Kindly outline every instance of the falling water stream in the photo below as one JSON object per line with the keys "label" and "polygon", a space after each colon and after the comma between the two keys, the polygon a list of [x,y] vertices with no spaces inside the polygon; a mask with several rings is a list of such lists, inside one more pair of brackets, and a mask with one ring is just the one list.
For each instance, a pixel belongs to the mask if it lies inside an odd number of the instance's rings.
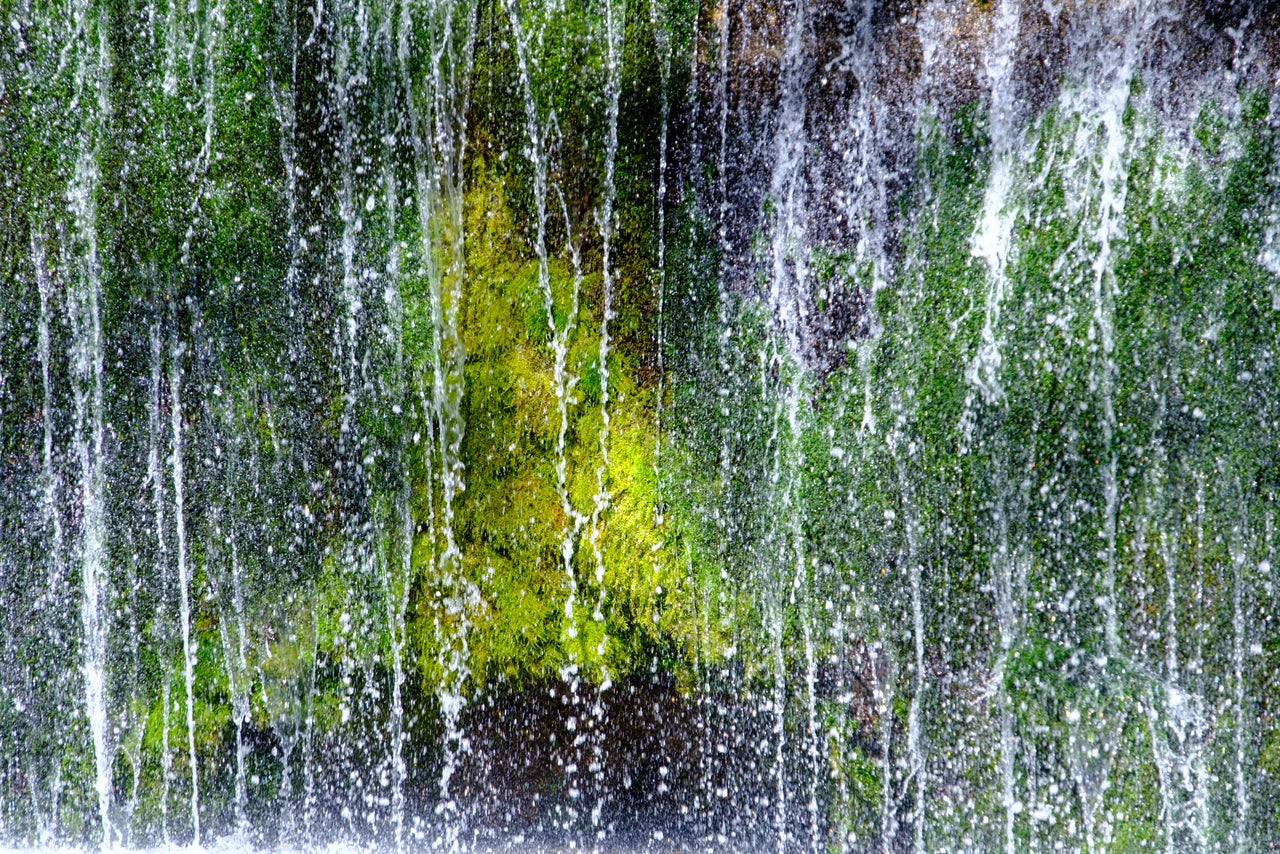
{"label": "falling water stream", "polygon": [[1258,851],[1280,836],[1280,557],[1280,10],[1232,0],[922,0],[918,2],[523,0],[254,0],[10,3],[0,19],[0,846],[54,848],[516,851]]}

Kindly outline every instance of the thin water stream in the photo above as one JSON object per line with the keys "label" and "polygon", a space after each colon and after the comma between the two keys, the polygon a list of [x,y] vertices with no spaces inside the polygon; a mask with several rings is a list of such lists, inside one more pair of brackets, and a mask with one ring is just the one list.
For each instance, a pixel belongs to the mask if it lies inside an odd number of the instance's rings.
{"label": "thin water stream", "polygon": [[1135,0],[882,3],[369,0],[13,5],[0,36],[0,603],[0,841],[22,847],[250,850],[336,841],[359,850],[684,851],[1257,850],[1280,830],[1277,583],[1280,291],[1280,14],[1257,4]]}

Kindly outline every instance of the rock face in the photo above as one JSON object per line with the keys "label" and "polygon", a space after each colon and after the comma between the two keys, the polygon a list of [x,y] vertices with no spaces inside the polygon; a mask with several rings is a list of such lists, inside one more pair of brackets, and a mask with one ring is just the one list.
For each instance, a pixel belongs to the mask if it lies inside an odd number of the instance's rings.
{"label": "rock face", "polygon": [[1280,357],[1280,3],[1153,0],[331,0],[74,0],[7,4],[0,25],[0,836],[31,844],[200,843],[224,833],[302,847],[340,836],[390,849],[525,845],[703,851],[1255,850],[1280,837]]}
{"label": "rock face", "polygon": [[[533,840],[556,840],[579,827],[582,819],[599,809],[609,837],[625,844],[645,844],[657,838],[685,844],[713,825],[731,822],[734,818],[714,808],[711,787],[724,784],[725,759],[699,749],[715,716],[707,699],[679,690],[665,673],[631,677],[600,695],[589,687],[578,698],[562,683],[498,691],[473,705],[466,724],[474,751],[459,769],[459,791],[478,832],[499,842],[518,835]],[[603,710],[594,716],[588,709],[599,702]],[[735,705],[729,696],[720,702]]]}
{"label": "rock face", "polygon": [[[797,269],[793,311],[800,317],[801,356],[820,375],[843,363],[848,343],[867,336],[873,326],[868,295],[876,284],[898,276],[906,257],[901,234],[922,213],[908,206],[919,148],[930,134],[953,132],[957,114],[965,111],[986,135],[995,121],[1018,139],[1061,95],[1118,73],[1131,74],[1147,105],[1168,121],[1168,132],[1189,138],[1196,113],[1206,101],[1230,102],[1238,88],[1274,86],[1280,40],[1277,5],[1195,0],[1177,3],[1107,2],[925,2],[866,0],[836,2],[726,3],[704,6],[696,35],[695,102],[686,105],[678,141],[693,161],[718,164],[688,175],[720,237],[722,274],[734,290],[763,296],[771,276],[766,248],[783,215],[791,218],[787,256]],[[812,261],[815,252],[841,261],[831,266]],[[785,185],[776,186],[779,169],[786,173]]]}

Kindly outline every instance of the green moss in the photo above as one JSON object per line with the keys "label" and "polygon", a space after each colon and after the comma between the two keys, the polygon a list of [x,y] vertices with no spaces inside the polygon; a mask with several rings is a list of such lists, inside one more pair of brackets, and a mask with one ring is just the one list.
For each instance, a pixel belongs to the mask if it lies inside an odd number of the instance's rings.
{"label": "green moss", "polygon": [[[572,272],[558,262],[550,270],[556,329],[572,328],[565,369],[571,378],[564,454],[566,497],[583,524],[567,514],[557,487],[557,438],[560,426],[549,328],[535,264],[523,257],[511,225],[507,186],[510,180],[477,164],[467,200],[467,278],[461,334],[468,354],[463,408],[467,432],[461,449],[467,485],[456,512],[464,574],[480,593],[480,604],[470,616],[469,655],[475,685],[497,675],[516,681],[549,677],[571,660],[616,677],[648,661],[646,654],[692,618],[670,605],[682,577],[670,555],[669,542],[655,526],[658,492],[653,457],[656,441],[652,393],[638,383],[632,354],[620,347],[610,351],[609,462],[603,473],[610,499],[592,525],[602,457],[600,451],[599,297],[591,297],[599,277],[584,278],[578,316],[571,317]],[[432,683],[436,620],[445,620],[432,596],[418,596],[417,635],[425,681]],[[575,584],[573,618],[565,616],[572,570]],[[603,588],[596,584],[596,548],[604,560]],[[603,624],[591,615],[603,599]],[[567,568],[563,561],[566,546],[575,555]],[[419,566],[419,577],[429,577],[429,567]],[[624,292],[631,287],[624,278],[617,285]],[[607,637],[602,658],[599,643]]]}

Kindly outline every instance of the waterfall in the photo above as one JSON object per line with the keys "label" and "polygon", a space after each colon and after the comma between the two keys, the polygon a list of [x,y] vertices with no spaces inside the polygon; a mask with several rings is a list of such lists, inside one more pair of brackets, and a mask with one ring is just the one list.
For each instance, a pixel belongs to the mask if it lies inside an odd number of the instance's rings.
{"label": "waterfall", "polygon": [[[1011,193],[1017,146],[1015,105],[1011,79],[1012,53],[1017,41],[1022,12],[1018,1],[1005,0],[992,26],[991,40],[985,60],[985,70],[991,86],[990,105],[992,148],[992,165],[984,196],[980,223],[973,237],[973,254],[985,261],[987,283],[980,345],[966,371],[966,378],[987,405],[999,405],[1004,395],[1000,382],[1001,348],[997,335],[1000,325],[1000,312],[1008,285],[1007,274],[1012,233],[1017,213],[1012,207]],[[1016,826],[1019,807],[1016,791],[1016,746],[1012,702],[1003,685],[1004,670],[1014,646],[1021,607],[1010,570],[1014,557],[1009,540],[1007,511],[999,500],[992,520],[998,531],[991,563],[999,570],[993,582],[1000,639],[1000,657],[993,673],[999,708],[999,746],[1002,806],[1004,811],[1004,850],[1009,854],[1016,850]],[[996,477],[997,489],[1006,488],[1005,477]],[[1007,469],[1009,460],[998,463]]]}
{"label": "waterfall", "polygon": [[171,460],[174,512],[179,615],[183,663],[182,672],[185,690],[185,707],[188,754],[188,771],[191,783],[190,810],[195,844],[199,845],[200,829],[198,768],[195,726],[195,681],[196,643],[192,637],[191,582],[187,551],[183,433],[181,390],[183,347],[175,341],[170,350],[169,392],[172,435],[172,456]]}
{"label": "waterfall", "polygon": [[48,517],[51,536],[50,576],[48,580],[48,590],[53,594],[62,587],[63,533],[61,517],[57,499],[58,480],[54,465],[53,390],[51,376],[52,359],[51,346],[51,302],[53,297],[51,277],[47,267],[44,243],[38,232],[32,232],[32,259],[35,265],[40,304],[38,350],[41,369],[42,399],[41,414],[43,430],[42,461],[44,484],[44,511]]}
{"label": "waterfall", "polygon": [[97,142],[110,107],[106,80],[111,63],[104,21],[90,21],[88,4],[75,8],[76,35],[82,39],[75,74],[77,100],[83,100],[89,126],[81,131],[81,143],[67,197],[75,218],[79,268],[68,288],[68,307],[73,329],[73,346],[70,356],[75,383],[75,454],[79,469],[81,543],[79,553],[82,592],[83,656],[84,687],[95,765],[95,787],[104,848],[114,843],[111,821],[111,791],[112,739],[108,729],[109,704],[106,661],[112,607],[110,582],[108,574],[105,457],[104,368],[105,350],[102,315],[102,261],[99,254],[97,195],[99,178]]}
{"label": "waterfall", "polygon": [[[657,494],[655,525],[661,527],[664,520],[662,492],[662,450],[665,383],[665,367],[664,363],[666,344],[664,319],[667,287],[667,225],[666,220],[668,161],[668,144],[670,127],[672,62],[673,58],[672,36],[666,24],[667,12],[659,0],[651,0],[651,16],[659,65],[661,96],[661,111],[658,147],[658,178],[655,202],[657,222],[657,279],[656,283],[657,315],[655,342],[657,373],[655,392],[655,428],[654,471],[657,482]],[[616,114],[611,120],[616,146]]]}
{"label": "waterfall", "polygon": [[[167,455],[162,454],[164,427],[162,419],[162,338],[158,324],[153,322],[149,331],[150,351],[149,368],[150,378],[148,406],[148,448],[147,479],[151,487],[153,500],[153,532],[156,557],[155,576],[162,580],[162,594],[157,600],[155,618],[157,640],[162,648],[167,647],[171,641],[166,602],[170,578],[167,554],[166,502],[164,460]],[[165,666],[161,676],[161,744],[161,767],[162,789],[159,802],[162,838],[168,842],[168,811],[169,791],[172,769],[172,755],[170,751],[171,671]]]}
{"label": "waterfall", "polygon": [[235,800],[237,829],[243,832],[247,829],[246,752],[244,728],[250,716],[247,653],[248,643],[242,573],[237,544],[234,533],[229,536],[232,590],[231,602],[235,618],[234,648],[230,642],[224,642],[233,704],[233,720],[236,729],[235,754]]}
{"label": "waterfall", "polygon": [[1255,850],[1280,831],[1277,584],[1280,286],[1280,16],[1263,5],[1140,0],[883,3],[390,0],[145,2],[108,8],[79,0],[59,6],[14,4],[0,30],[0,719],[0,843],[21,848],[345,845],[434,850],[929,851],[1098,849]]}

